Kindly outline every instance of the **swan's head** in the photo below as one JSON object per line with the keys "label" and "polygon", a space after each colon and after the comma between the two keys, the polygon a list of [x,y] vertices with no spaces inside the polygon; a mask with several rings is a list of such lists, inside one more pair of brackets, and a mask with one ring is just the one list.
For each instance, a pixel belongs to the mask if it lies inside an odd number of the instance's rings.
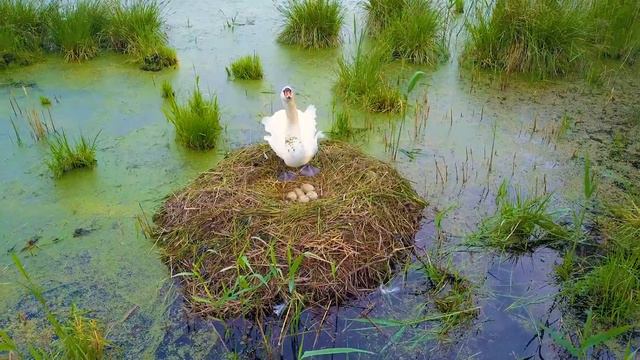
{"label": "swan's head", "polygon": [[285,106],[289,103],[294,99],[294,92],[292,87],[290,86],[285,86],[281,91],[280,96],[282,101]]}

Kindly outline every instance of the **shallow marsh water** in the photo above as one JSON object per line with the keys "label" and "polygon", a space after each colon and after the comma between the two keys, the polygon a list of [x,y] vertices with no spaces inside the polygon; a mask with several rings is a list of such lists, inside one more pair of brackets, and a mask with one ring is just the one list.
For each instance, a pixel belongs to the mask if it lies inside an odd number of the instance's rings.
{"label": "shallow marsh water", "polygon": [[[54,57],[31,67],[0,73],[0,164],[0,325],[11,325],[19,312],[36,319],[40,313],[36,302],[21,288],[8,252],[21,249],[28,239],[39,236],[38,248],[20,254],[29,273],[45,288],[45,296],[55,308],[67,308],[73,301],[106,323],[109,337],[124,358],[220,358],[230,350],[248,358],[266,356],[258,329],[242,319],[224,324],[185,315],[179,289],[151,242],[141,235],[135,220],[143,211],[150,216],[166,195],[181,188],[201,172],[214,166],[226,150],[263,140],[260,118],[280,108],[278,90],[287,83],[299,91],[298,106],[317,105],[320,129],[330,130],[336,58],[354,48],[351,19],[361,12],[356,2],[348,2],[343,48],[323,51],[305,51],[282,46],[274,42],[281,18],[271,1],[210,2],[199,0],[184,4],[172,1],[166,9],[170,42],[178,50],[180,69],[154,73],[141,72],[120,56],[105,56],[83,64],[67,64]],[[417,269],[400,274],[369,296],[331,309],[310,309],[304,312],[300,329],[304,336],[286,338],[273,354],[293,359],[300,350],[336,347],[364,348],[377,354],[349,358],[555,358],[559,356],[548,337],[536,338],[541,323],[555,323],[561,315],[554,306],[553,264],[559,261],[556,252],[544,249],[520,258],[502,258],[486,252],[469,252],[458,246],[484,215],[493,211],[495,190],[504,179],[528,194],[553,190],[554,208],[570,208],[581,192],[581,164],[571,160],[577,147],[575,136],[557,140],[552,134],[564,112],[602,102],[605,95],[581,95],[574,84],[517,85],[503,92],[489,79],[479,79],[456,64],[460,44],[452,33],[452,60],[428,72],[414,96],[419,103],[429,100],[419,117],[426,128],[416,134],[413,115],[404,124],[396,167],[430,203],[416,242],[421,253],[439,248],[453,255],[454,265],[475,284],[480,312],[473,324],[455,330],[445,342],[434,339],[429,322],[410,327],[397,337],[399,328],[383,329],[353,319],[368,317],[400,320],[424,317],[430,310],[427,279]],[[18,146],[10,122],[9,97],[14,97],[23,109],[38,108],[40,94],[54,99],[51,111],[56,126],[72,136],[99,134],[96,169],[73,172],[58,180],[52,179],[45,163],[47,148],[29,138],[26,123],[17,123],[25,145]],[[203,90],[217,94],[222,107],[225,143],[218,151],[190,152],[175,142],[173,129],[163,116],[159,85],[165,80],[172,82],[180,97],[191,91],[197,73]],[[371,128],[352,140],[370,154],[391,161],[384,144],[392,136],[390,123],[399,123],[396,117],[371,116],[354,111],[358,125]],[[266,79],[256,82],[229,81],[224,68],[234,59],[255,52],[262,58]],[[435,212],[454,206],[443,221],[444,244],[438,245],[433,220]],[[402,83],[418,68],[396,65]],[[579,101],[558,100],[554,92],[578,97]],[[280,323],[267,326],[276,340]],[[12,84],[34,84],[26,89]],[[235,15],[235,26],[226,27]]]}

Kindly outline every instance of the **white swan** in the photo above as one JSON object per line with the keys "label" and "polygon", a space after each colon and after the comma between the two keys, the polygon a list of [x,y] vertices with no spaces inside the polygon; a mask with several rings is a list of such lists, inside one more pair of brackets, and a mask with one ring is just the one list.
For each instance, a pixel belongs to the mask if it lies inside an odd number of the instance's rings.
{"label": "white swan", "polygon": [[[318,138],[324,137],[322,133],[316,130],[316,107],[311,105],[303,112],[296,108],[294,92],[290,86],[285,86],[281,91],[280,96],[285,109],[278,111],[271,116],[263,118],[262,123],[268,135],[264,137],[278,157],[282,159],[287,166],[295,168],[302,166],[300,174],[304,176],[316,176],[320,170],[308,164],[318,151]],[[279,180],[286,181],[293,180],[296,175],[289,170],[279,176]]]}

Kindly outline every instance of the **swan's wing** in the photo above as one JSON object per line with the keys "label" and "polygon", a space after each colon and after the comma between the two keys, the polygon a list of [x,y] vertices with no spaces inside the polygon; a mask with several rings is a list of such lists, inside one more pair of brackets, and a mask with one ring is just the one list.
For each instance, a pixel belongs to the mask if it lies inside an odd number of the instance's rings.
{"label": "swan's wing", "polygon": [[303,112],[299,111],[299,115],[302,138],[303,143],[305,144],[305,149],[310,156],[314,156],[318,149],[318,139],[322,137],[322,133],[317,130],[316,113],[316,109],[314,105],[309,105],[307,109]]}
{"label": "swan's wing", "polygon": [[264,117],[261,121],[268,135],[264,136],[264,140],[266,140],[274,151],[280,158],[285,159],[288,154],[285,141],[286,135],[286,128],[287,124],[286,113],[284,110],[280,110],[269,117]]}

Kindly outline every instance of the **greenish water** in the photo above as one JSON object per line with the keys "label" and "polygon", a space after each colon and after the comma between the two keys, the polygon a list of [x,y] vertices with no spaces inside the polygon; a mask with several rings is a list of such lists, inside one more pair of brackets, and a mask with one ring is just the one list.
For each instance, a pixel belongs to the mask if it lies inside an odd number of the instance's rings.
{"label": "greenish water", "polygon": [[[261,342],[258,330],[243,321],[222,324],[188,317],[182,312],[180,293],[152,243],[139,233],[135,218],[144,211],[150,216],[166,195],[181,188],[201,172],[215,166],[225,150],[262,141],[263,130],[258,120],[281,107],[277,92],[286,83],[298,89],[298,106],[317,105],[319,127],[327,132],[331,126],[332,88],[337,57],[354,50],[350,19],[345,27],[343,48],[324,51],[302,51],[275,44],[279,15],[271,2],[209,2],[200,0],[187,3],[171,2],[166,9],[170,43],[178,49],[180,69],[158,73],[144,73],[121,57],[107,55],[83,64],[66,64],[56,57],[31,67],[0,73],[0,83],[22,81],[36,85],[26,88],[4,85],[0,89],[0,216],[0,324],[11,324],[19,311],[37,317],[37,306],[20,285],[8,252],[21,249],[34,236],[42,237],[35,251],[19,253],[28,271],[45,288],[45,295],[55,308],[66,308],[73,301],[108,324],[110,337],[125,358],[217,358],[230,349],[252,359]],[[415,272],[391,280],[391,293],[376,291],[370,296],[333,309],[323,325],[331,324],[332,332],[319,325],[323,310],[308,310],[303,319],[311,334],[300,344],[300,339],[288,338],[279,350],[284,358],[293,358],[299,346],[310,349],[332,346],[347,346],[371,350],[381,358],[475,357],[484,359],[534,356],[557,357],[548,339],[531,341],[537,322],[558,320],[559,314],[551,306],[556,289],[550,274],[557,255],[545,249],[519,261],[500,259],[489,254],[458,251],[455,247],[485,214],[494,210],[493,193],[504,179],[528,192],[555,191],[554,202],[559,207],[568,206],[581,190],[581,166],[571,160],[576,149],[575,138],[556,140],[550,133],[559,126],[561,115],[592,103],[590,95],[576,101],[558,100],[557,94],[576,94],[570,84],[516,85],[503,92],[489,80],[477,80],[460,68],[454,55],[450,61],[435,69],[424,69],[429,74],[414,94],[420,103],[428,99],[428,111],[421,114],[424,131],[415,132],[413,114],[404,125],[396,167],[431,204],[416,242],[422,251],[435,248],[433,218],[435,211],[457,205],[443,223],[448,248],[454,249],[455,265],[479,287],[476,302],[481,308],[478,318],[444,345],[432,340],[416,341],[417,349],[405,344],[386,348],[390,335],[350,321],[367,309],[370,317],[405,319],[419,314],[426,298],[425,279]],[[13,113],[8,100],[13,96],[23,109],[38,108],[41,94],[55,100],[51,110],[55,125],[73,137],[98,134],[98,165],[94,170],[73,172],[58,180],[52,179],[46,166],[47,148],[29,138],[27,124],[17,123],[25,145],[17,146],[9,118]],[[203,91],[216,94],[222,106],[225,144],[217,151],[201,152],[188,151],[175,142],[173,129],[163,116],[159,85],[165,80],[172,82],[180,98],[191,90],[197,73]],[[399,119],[355,113],[358,124],[372,127],[352,141],[374,156],[391,160],[384,150],[385,138],[392,136],[390,124]],[[235,58],[255,52],[261,56],[266,79],[256,82],[229,82],[224,68]],[[401,84],[418,68],[396,65]],[[359,8],[355,2],[348,2],[349,20]],[[224,23],[236,14],[237,26],[229,30]],[[453,32],[451,48],[456,56],[460,45]],[[91,230],[87,235],[73,237],[78,228]],[[507,307],[521,298],[532,299],[519,306]]]}

